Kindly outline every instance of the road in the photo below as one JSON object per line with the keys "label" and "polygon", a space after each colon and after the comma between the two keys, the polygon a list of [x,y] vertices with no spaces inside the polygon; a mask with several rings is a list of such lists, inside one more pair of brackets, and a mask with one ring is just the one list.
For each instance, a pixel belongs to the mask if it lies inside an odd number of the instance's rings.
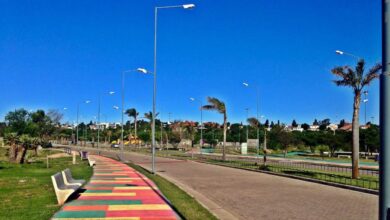
{"label": "road", "polygon": [[[221,219],[341,219],[345,220],[352,219],[377,219],[378,199],[376,195],[368,194],[314,183],[266,174],[219,166],[189,161],[185,161],[163,158],[156,158],[157,173],[178,185],[205,205]],[[124,158],[147,169],[151,168],[150,156],[133,153],[125,153]],[[116,152],[103,154],[115,156]]]}

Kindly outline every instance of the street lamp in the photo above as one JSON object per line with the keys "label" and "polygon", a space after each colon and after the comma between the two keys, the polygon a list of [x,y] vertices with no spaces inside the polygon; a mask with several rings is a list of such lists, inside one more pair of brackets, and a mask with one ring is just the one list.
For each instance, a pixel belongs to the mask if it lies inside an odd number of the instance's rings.
{"label": "street lamp", "polygon": [[[121,154],[123,159],[124,141],[124,116],[125,94],[125,73],[136,72],[140,72],[146,74],[147,72],[145,69],[141,68],[136,68],[138,69],[127,70],[122,72],[122,100],[121,117]],[[117,106],[112,107],[117,110],[120,108]]]}
{"label": "street lamp", "polygon": [[350,53],[345,52],[340,50],[336,50],[335,53],[339,55],[345,55],[353,57],[357,59],[358,60],[360,60],[360,57]]}
{"label": "street lamp", "polygon": [[[98,120],[97,124],[98,128],[97,135],[97,148],[99,148],[100,138],[100,118],[101,112],[100,114],[101,110],[101,96],[99,93],[98,102],[98,113],[97,120]],[[109,93],[108,91],[108,95],[112,95],[116,93],[114,91],[110,91]]]}
{"label": "street lamp", "polygon": [[200,117],[201,115],[200,121],[201,119],[200,124],[201,122],[200,128],[201,132],[200,143],[200,154],[202,154],[203,144],[203,128],[204,130],[203,123],[203,104],[201,100],[198,100],[192,97],[190,99],[192,102],[197,101],[199,101],[200,105],[200,115],[201,113]]}
{"label": "street lamp", "polygon": [[[259,126],[257,128],[257,157],[259,154],[259,129],[260,125],[259,114],[259,88],[257,85],[255,86],[257,94],[256,105],[256,118],[259,123]],[[244,87],[248,87],[250,86],[249,83],[245,82],[243,82]]]}
{"label": "street lamp", "polygon": [[[77,106],[77,117],[76,132],[76,145],[78,144],[79,136],[79,128],[78,130],[79,124],[79,111],[80,103],[78,103]],[[83,103],[88,104],[92,101],[88,100],[87,100]]]}
{"label": "street lamp", "polygon": [[[153,94],[153,100],[152,121],[152,172],[154,175],[155,171],[155,123],[156,103],[156,88],[157,68],[157,36],[158,16],[158,11],[159,9],[180,8],[187,9],[191,9],[195,8],[195,4],[182,4],[184,5],[164,6],[155,7],[155,14],[154,35],[154,67]],[[143,70],[145,70],[144,73],[148,73],[147,72],[144,68]]]}

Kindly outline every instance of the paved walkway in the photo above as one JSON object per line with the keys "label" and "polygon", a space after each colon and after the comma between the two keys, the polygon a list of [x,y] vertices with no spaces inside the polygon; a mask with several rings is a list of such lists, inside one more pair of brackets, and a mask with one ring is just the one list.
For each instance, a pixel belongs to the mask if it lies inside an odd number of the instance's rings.
{"label": "paved walkway", "polygon": [[138,172],[124,164],[109,158],[94,155],[90,158],[96,161],[93,176],[88,184],[84,187],[86,191],[82,193],[76,200],[65,204],[61,210],[54,215],[53,219],[62,220],[68,220],[72,219],[83,220],[111,219],[132,220],[174,220],[179,219],[176,214],[160,195],[158,190],[154,183]]}
{"label": "paved walkway", "polygon": [[[320,184],[293,179],[255,172],[188,161],[182,161],[164,158],[156,158],[156,172],[183,188],[201,202],[209,206],[212,212],[222,219],[239,219],[248,220],[265,219],[326,220],[330,219],[355,220],[363,220],[378,219],[378,196]],[[127,153],[125,158],[148,169],[151,168],[150,156],[131,153]]]}

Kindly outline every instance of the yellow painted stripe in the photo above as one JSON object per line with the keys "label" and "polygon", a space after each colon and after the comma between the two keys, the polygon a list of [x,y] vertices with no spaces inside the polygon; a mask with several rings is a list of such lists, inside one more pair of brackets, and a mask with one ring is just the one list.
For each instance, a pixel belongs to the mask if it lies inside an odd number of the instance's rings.
{"label": "yellow painted stripe", "polygon": [[81,193],[82,196],[134,196],[137,194],[133,192],[127,193],[92,193],[84,192],[86,193]]}
{"label": "yellow painted stripe", "polygon": [[108,210],[111,211],[115,211],[132,210],[170,210],[170,208],[168,205],[164,204],[141,204],[137,205],[109,205]]}

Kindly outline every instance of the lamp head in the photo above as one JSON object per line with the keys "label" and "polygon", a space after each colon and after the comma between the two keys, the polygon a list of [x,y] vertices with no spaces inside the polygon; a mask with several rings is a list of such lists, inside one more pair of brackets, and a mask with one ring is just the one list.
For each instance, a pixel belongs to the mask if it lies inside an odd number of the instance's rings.
{"label": "lamp head", "polygon": [[343,55],[345,53],[343,51],[337,50],[336,51],[335,50],[336,54]]}
{"label": "lamp head", "polygon": [[241,83],[246,87],[250,86],[249,85],[249,84],[245,82]]}
{"label": "lamp head", "polygon": [[137,71],[143,73],[143,74],[147,74],[149,72],[144,68],[137,68]]}
{"label": "lamp head", "polygon": [[191,97],[190,99],[191,101],[195,101],[195,98]]}
{"label": "lamp head", "polygon": [[90,100],[86,100],[85,103],[88,104],[92,102]]}
{"label": "lamp head", "polygon": [[195,8],[195,4],[184,4],[183,7],[185,9],[191,9]]}
{"label": "lamp head", "polygon": [[109,95],[112,95],[116,93],[113,91],[111,91],[110,90]]}

